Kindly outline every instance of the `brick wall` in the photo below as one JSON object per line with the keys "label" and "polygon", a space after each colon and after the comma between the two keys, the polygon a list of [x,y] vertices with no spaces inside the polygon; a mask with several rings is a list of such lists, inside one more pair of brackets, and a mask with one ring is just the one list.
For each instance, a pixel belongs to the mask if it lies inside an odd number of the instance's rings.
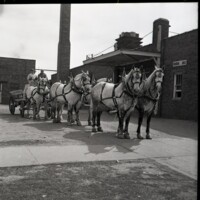
{"label": "brick wall", "polygon": [[[163,41],[164,48],[163,55],[163,62],[166,67],[163,87],[163,91],[161,103],[161,115],[162,117],[183,119],[188,120],[197,120],[198,96],[198,58],[197,54],[198,42],[198,30],[192,30],[194,31],[187,32],[180,35],[168,38]],[[182,73],[182,99],[178,100],[173,99],[174,74],[178,72]],[[173,67],[173,61],[177,61],[180,60],[187,60],[187,65],[183,66]]]}
{"label": "brick wall", "polygon": [[0,57],[0,83],[4,84],[3,85],[2,98],[2,103],[4,104],[8,104],[10,95],[9,94],[10,91],[20,89],[24,89],[24,87],[27,82],[27,76],[32,68],[35,68],[35,60],[18,59],[14,58],[10,58]]}

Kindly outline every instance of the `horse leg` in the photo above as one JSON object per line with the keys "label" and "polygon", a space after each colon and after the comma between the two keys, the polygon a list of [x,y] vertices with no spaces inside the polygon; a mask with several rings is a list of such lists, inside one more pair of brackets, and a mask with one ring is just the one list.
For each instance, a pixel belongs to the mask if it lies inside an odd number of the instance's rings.
{"label": "horse leg", "polygon": [[130,134],[129,136],[128,128],[130,120],[131,115],[129,115],[125,121],[125,125],[124,134],[124,138],[126,139],[130,139]]}
{"label": "horse leg", "polygon": [[64,104],[60,104],[58,109],[57,122],[57,123],[61,123],[61,122],[63,119],[62,115],[64,107]]}
{"label": "horse leg", "polygon": [[73,108],[74,107],[69,104],[68,105],[68,117],[67,120],[69,126],[70,124],[71,126],[72,122]]}
{"label": "horse leg", "polygon": [[35,121],[36,117],[36,110],[37,108],[35,104],[34,103],[32,107],[33,109],[33,118]]}
{"label": "horse leg", "polygon": [[27,112],[27,118],[30,118],[30,113],[29,112],[30,108],[30,104],[28,102],[26,106]]}
{"label": "horse leg", "polygon": [[146,139],[152,139],[150,135],[150,123],[153,112],[151,113],[147,116],[147,120],[146,133]]}
{"label": "horse leg", "polygon": [[123,128],[124,116],[123,112],[118,111],[117,113],[119,122],[118,130],[117,137],[120,139],[124,139]]}
{"label": "horse leg", "polygon": [[101,118],[102,111],[98,111],[97,114],[97,131],[102,132],[103,132],[103,130],[101,126],[100,118]]}
{"label": "horse leg", "polygon": [[79,111],[81,107],[82,102],[81,101],[77,103],[74,107],[74,108],[76,115],[76,122],[78,126],[82,126],[82,125],[79,118]]}
{"label": "horse leg", "polygon": [[37,104],[36,105],[36,116],[39,120],[40,118],[40,114],[39,116],[40,110],[40,103],[39,103]]}
{"label": "horse leg", "polygon": [[54,111],[54,115],[52,116],[53,118],[53,123],[57,123],[58,119],[57,120],[58,116],[57,118],[58,114],[58,106],[56,100],[55,102]]}
{"label": "horse leg", "polygon": [[96,127],[95,129],[96,123],[97,112],[98,111],[94,110],[92,112],[92,132],[97,132]]}
{"label": "horse leg", "polygon": [[91,111],[89,107],[88,114],[88,126],[91,126],[92,125],[91,118]]}
{"label": "horse leg", "polygon": [[137,136],[138,139],[143,139],[143,137],[141,135],[141,131],[140,133],[141,127],[141,126],[143,119],[144,113],[141,109],[139,112],[138,110],[139,114],[138,121]]}

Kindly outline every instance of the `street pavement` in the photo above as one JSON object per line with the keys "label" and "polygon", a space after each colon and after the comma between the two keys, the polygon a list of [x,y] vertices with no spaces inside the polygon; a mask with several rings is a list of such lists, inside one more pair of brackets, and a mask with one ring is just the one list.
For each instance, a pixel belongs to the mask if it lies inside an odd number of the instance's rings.
{"label": "street pavement", "polygon": [[[117,121],[115,117],[105,114],[103,118],[102,125],[104,129],[104,133],[99,132],[95,133],[91,133],[91,127],[87,126],[86,120],[82,120],[83,127],[72,126],[67,127],[66,125],[58,130],[63,132],[63,140],[68,142],[56,145],[55,143],[40,145],[16,145],[0,147],[0,167],[25,166],[57,163],[80,162],[107,160],[116,160],[117,163],[121,160],[129,160],[150,158],[190,177],[197,180],[197,123],[188,121],[180,120],[153,118],[152,121],[152,128],[151,130],[152,140],[140,140],[136,138],[136,118],[132,119],[129,130],[130,130],[131,138],[130,140],[124,139],[119,139],[114,136],[117,128]],[[0,117],[0,131],[3,132],[7,126],[2,114]],[[40,122],[39,123],[45,124],[46,127],[52,125],[52,121]],[[33,124],[32,131],[35,133],[36,122],[32,122]],[[5,113],[5,107],[0,106],[0,112]],[[27,120],[19,126],[27,128],[26,126]],[[145,136],[145,126],[142,126],[143,135]],[[81,111],[82,116],[86,114],[85,110]],[[54,133],[54,134],[58,133],[57,128]],[[42,130],[37,130],[39,134]],[[12,130],[10,123],[10,128],[9,130]],[[55,126],[59,126],[56,123]]]}

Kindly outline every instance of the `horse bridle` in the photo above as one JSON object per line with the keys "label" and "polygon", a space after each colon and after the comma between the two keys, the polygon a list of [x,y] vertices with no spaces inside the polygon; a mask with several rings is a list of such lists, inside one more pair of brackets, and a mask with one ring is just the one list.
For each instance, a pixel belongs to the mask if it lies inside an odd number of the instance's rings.
{"label": "horse bridle", "polygon": [[[153,97],[151,90],[150,88],[149,91],[149,96],[148,94],[144,95],[146,97],[152,100],[153,101],[157,102],[159,100],[161,93],[159,92],[157,92],[157,96],[155,97]],[[155,77],[154,81],[155,79],[154,83],[155,81],[154,85],[158,84],[156,83],[161,83],[161,85],[163,81],[159,80],[161,79],[157,80],[156,79]],[[162,73],[164,72],[162,70],[158,70]]]}
{"label": "horse bridle", "polygon": [[[81,76],[79,79],[73,81],[72,88],[73,91],[79,93],[80,94],[84,94],[84,89],[86,85],[90,85],[90,82],[85,83],[85,81],[83,79],[85,78],[87,81],[86,77]],[[81,78],[81,81],[82,87],[80,88],[77,87],[75,81],[76,81],[80,80]]]}
{"label": "horse bridle", "polygon": [[[41,85],[39,80],[39,82],[37,88],[37,93],[41,95],[44,95],[45,88],[47,85],[46,84],[42,85],[45,87],[40,87]],[[43,90],[43,93],[40,92],[40,90]]]}
{"label": "horse bridle", "polygon": [[[130,96],[133,97],[138,97],[136,96],[138,95],[133,92],[132,91],[130,88],[129,83],[128,85],[128,80],[126,84],[125,82],[125,89],[127,90],[123,91]],[[134,87],[134,86],[137,82],[139,85],[141,81],[138,80],[138,81],[133,82],[134,76],[135,73],[139,73],[138,69],[137,71],[134,71],[131,75],[131,81],[133,84],[133,89]],[[136,77],[138,79],[141,77]]]}

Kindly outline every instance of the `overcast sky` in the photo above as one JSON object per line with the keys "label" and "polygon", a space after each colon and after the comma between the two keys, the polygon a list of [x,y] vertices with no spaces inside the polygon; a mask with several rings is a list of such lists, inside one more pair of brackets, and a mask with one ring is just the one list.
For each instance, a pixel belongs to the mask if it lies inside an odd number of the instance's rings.
{"label": "overcast sky", "polygon": [[[71,9],[71,30],[70,34],[71,48],[71,61],[70,68],[74,68],[83,64],[87,54],[96,54],[114,45],[115,41],[122,32],[129,32],[133,31],[138,33],[141,38],[153,30],[153,21],[159,18],[165,18],[169,20],[171,26],[169,30],[171,32],[181,33],[198,28],[198,3],[139,3],[119,4],[115,4],[72,4]],[[32,59],[36,60],[36,68],[52,69],[57,70],[57,52],[59,32],[59,20],[60,4],[33,4],[27,5],[20,4],[16,5],[0,5],[0,57],[10,57],[26,59]],[[152,33],[143,39],[143,46],[152,42]],[[103,53],[109,52],[114,50],[113,46]],[[170,36],[177,35],[170,32]]]}

